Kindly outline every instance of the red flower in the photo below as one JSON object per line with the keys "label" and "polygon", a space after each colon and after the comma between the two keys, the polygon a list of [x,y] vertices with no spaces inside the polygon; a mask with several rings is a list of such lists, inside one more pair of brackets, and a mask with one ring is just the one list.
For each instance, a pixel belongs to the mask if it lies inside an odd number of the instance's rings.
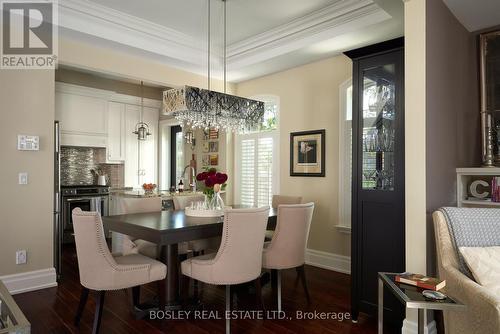
{"label": "red flower", "polygon": [[223,173],[216,173],[215,178],[216,176],[216,183],[221,184],[221,185],[225,183],[226,182],[228,178],[227,174]]}
{"label": "red flower", "polygon": [[197,178],[198,181],[203,181],[207,179],[208,175],[208,173],[206,172],[201,172],[203,173],[199,173],[196,178]]}
{"label": "red flower", "polygon": [[215,176],[216,175],[211,175],[213,176],[209,176],[205,181],[205,185],[210,188],[214,186],[217,182],[217,180]]}
{"label": "red flower", "polygon": [[215,168],[211,168],[210,170],[209,168],[208,175],[211,176],[216,174],[216,170]]}

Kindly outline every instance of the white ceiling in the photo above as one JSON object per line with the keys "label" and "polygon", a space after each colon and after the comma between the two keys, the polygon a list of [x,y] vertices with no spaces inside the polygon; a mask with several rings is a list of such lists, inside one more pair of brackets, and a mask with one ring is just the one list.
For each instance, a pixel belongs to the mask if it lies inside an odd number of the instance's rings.
{"label": "white ceiling", "polygon": [[[284,0],[227,0],[228,34],[228,44],[250,37],[324,7],[336,1],[329,0],[308,0],[304,1]],[[207,18],[208,0],[147,0],[135,1],[113,0],[89,0],[92,2],[133,15],[166,27],[177,30],[189,35],[205,37]],[[211,0],[211,11],[212,23],[216,28],[222,24],[222,0]]]}
{"label": "white ceiling", "polygon": [[[403,35],[403,4],[400,0],[228,0],[227,5],[228,20],[227,25],[228,44],[227,51],[228,80],[234,82],[246,80],[335,55],[350,49],[367,45]],[[199,74],[207,74],[207,18],[208,0],[59,0],[59,21],[61,35],[163,62],[169,65]],[[222,78],[222,1],[211,0],[212,72],[215,77]]]}
{"label": "white ceiling", "polygon": [[471,32],[495,26],[500,24],[500,0],[443,0],[448,7],[461,23]]}

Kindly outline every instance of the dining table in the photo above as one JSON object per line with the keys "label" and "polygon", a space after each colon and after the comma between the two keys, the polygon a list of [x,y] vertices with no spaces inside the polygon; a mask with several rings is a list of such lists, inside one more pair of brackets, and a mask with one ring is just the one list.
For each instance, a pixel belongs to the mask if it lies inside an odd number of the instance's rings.
{"label": "dining table", "polygon": [[[181,304],[179,298],[179,264],[178,243],[214,237],[222,236],[224,217],[196,217],[186,215],[184,210],[166,210],[154,212],[116,215],[102,217],[104,229],[128,235],[136,239],[140,239],[155,243],[158,247],[158,260],[167,265],[167,274],[164,284],[160,284],[159,299],[159,307],[164,310],[180,308]],[[267,230],[274,230],[277,222],[277,209],[271,208],[269,212]],[[233,205],[232,209],[245,208],[250,208],[250,206],[238,205]]]}

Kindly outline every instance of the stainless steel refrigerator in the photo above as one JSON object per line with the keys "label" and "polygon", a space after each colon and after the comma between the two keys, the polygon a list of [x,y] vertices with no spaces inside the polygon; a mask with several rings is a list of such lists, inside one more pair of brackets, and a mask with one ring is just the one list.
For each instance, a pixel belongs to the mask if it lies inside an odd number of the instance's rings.
{"label": "stainless steel refrigerator", "polygon": [[61,208],[61,200],[60,193],[61,195],[60,182],[60,130],[59,121],[55,121],[54,128],[54,264],[56,271],[58,281],[61,277],[62,251],[62,233]]}

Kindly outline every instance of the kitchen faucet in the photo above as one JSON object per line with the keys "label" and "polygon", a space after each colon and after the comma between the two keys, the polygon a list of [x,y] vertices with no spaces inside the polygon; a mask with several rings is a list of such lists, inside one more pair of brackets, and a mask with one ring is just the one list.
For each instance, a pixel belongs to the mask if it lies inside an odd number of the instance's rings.
{"label": "kitchen faucet", "polygon": [[184,169],[184,170],[182,174],[182,178],[186,177],[185,176],[186,170],[189,168],[191,171],[191,178],[192,180],[190,184],[191,190],[192,192],[196,192],[196,173],[195,168],[189,165],[187,165]]}

